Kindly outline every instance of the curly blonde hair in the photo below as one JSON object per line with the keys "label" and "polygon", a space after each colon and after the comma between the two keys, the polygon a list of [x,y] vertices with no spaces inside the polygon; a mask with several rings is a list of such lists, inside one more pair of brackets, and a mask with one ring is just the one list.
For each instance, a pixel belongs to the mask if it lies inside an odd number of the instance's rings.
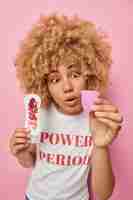
{"label": "curly blonde hair", "polygon": [[26,93],[33,93],[38,94],[41,98],[44,106],[48,106],[50,102],[50,95],[48,90],[47,81],[48,74],[50,73],[51,68],[55,68],[60,65],[68,65],[77,64],[81,66],[86,65],[89,73],[86,73],[86,78],[88,85],[88,89],[98,89],[102,91],[108,86],[109,74],[109,69],[112,63],[111,52],[111,46],[107,40],[107,36],[103,33],[99,32],[96,27],[92,22],[81,19],[75,16],[71,17],[66,16],[62,15],[52,14],[48,16],[40,16],[40,17],[36,24],[33,25],[32,30],[28,33],[24,39],[21,44],[18,52],[15,59],[16,73],[17,78],[19,81],[21,89]]}

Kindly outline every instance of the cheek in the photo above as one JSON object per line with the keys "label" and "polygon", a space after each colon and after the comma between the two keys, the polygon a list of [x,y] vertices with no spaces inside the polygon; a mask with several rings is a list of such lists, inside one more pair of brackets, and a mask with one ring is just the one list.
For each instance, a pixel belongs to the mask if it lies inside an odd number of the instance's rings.
{"label": "cheek", "polygon": [[60,93],[58,92],[60,91],[57,87],[51,86],[48,87],[49,91],[49,92],[51,96],[54,100],[57,99],[58,99]]}
{"label": "cheek", "polygon": [[48,86],[48,89],[51,96],[52,98],[54,95],[54,88],[52,86]]}
{"label": "cheek", "polygon": [[83,90],[87,89],[87,82],[85,80],[81,79],[79,82],[75,83],[76,85],[74,86],[78,89],[76,90]]}

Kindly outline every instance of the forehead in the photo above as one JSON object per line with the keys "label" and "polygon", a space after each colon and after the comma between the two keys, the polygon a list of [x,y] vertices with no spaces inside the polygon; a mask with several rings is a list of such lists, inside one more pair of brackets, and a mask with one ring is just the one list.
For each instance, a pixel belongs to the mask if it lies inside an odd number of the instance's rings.
{"label": "forehead", "polygon": [[81,65],[76,64],[73,64],[69,65],[65,66],[67,65],[60,65],[55,67],[51,67],[50,72],[51,73],[53,73],[56,72],[54,73],[59,72],[63,70],[68,71],[72,70],[76,70],[80,71],[81,69]]}

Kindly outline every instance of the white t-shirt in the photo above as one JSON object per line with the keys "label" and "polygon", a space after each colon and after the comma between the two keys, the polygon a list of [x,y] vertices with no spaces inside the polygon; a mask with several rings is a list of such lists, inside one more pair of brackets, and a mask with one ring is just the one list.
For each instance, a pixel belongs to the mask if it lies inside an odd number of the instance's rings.
{"label": "white t-shirt", "polygon": [[88,200],[89,198],[88,187],[87,180],[90,169],[90,161],[93,147],[93,143],[91,133],[89,127],[89,120],[85,113],[83,112],[77,115],[66,115],[58,111],[52,103],[48,110],[41,108],[40,123],[40,134],[38,146],[37,159],[35,166],[30,177],[26,193],[30,200]]}

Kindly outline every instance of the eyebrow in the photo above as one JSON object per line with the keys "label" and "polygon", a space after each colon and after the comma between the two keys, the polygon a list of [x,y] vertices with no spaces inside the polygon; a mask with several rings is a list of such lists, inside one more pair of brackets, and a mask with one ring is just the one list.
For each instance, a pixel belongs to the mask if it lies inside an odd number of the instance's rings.
{"label": "eyebrow", "polygon": [[[75,65],[76,64],[70,64],[72,65],[68,65],[67,68],[69,70],[73,69],[77,69],[80,70],[81,68],[80,67]],[[50,74],[54,73],[58,73],[58,70],[56,69],[52,69],[54,70],[51,70]]]}
{"label": "eyebrow", "polygon": [[76,64],[72,64],[72,65],[67,66],[67,69],[72,69],[73,68],[80,69],[80,67],[75,65]]}
{"label": "eyebrow", "polygon": [[53,73],[57,73],[59,71],[55,70],[51,70],[50,74]]}
{"label": "eyebrow", "polygon": [[56,69],[51,69],[49,74],[48,75],[55,73],[58,73],[58,70]]}

